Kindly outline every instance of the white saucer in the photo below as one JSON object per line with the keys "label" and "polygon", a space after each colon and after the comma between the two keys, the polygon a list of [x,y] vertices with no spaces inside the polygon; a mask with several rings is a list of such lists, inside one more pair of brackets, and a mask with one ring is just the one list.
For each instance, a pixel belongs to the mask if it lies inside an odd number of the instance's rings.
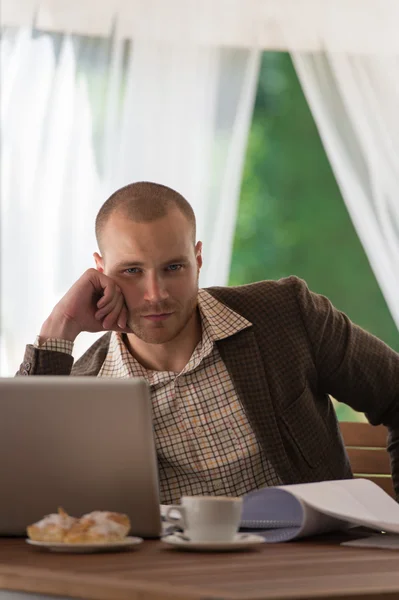
{"label": "white saucer", "polygon": [[142,543],[143,539],[139,537],[127,537],[122,540],[108,543],[92,543],[70,544],[59,542],[43,542],[26,539],[26,542],[31,545],[54,552],[81,553],[110,552],[124,550]]}
{"label": "white saucer", "polygon": [[232,542],[217,542],[209,541],[197,542],[185,540],[177,534],[173,534],[163,537],[161,541],[164,543],[182,550],[191,551],[205,551],[209,552],[216,551],[236,551],[250,548],[265,542],[263,537],[258,535],[245,533],[237,533]]}

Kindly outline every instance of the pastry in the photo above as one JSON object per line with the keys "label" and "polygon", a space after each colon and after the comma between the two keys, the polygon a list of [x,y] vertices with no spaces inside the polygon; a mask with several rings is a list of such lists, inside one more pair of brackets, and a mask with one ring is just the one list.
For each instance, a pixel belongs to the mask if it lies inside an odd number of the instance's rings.
{"label": "pastry", "polygon": [[58,514],[52,514],[45,517],[42,520],[27,527],[27,533],[30,539],[43,542],[62,542],[71,544],[92,543],[105,543],[118,541],[124,539],[130,530],[130,519],[124,514],[106,511],[95,511],[84,515],[79,519],[69,516],[62,508],[58,508]]}
{"label": "pastry", "polygon": [[59,508],[57,514],[51,514],[46,516],[41,520],[27,527],[27,533],[30,539],[37,541],[50,542],[63,542],[66,534],[71,528],[76,523],[77,519],[68,515],[62,508]]}
{"label": "pastry", "polygon": [[130,520],[125,514],[103,511],[95,511],[81,517],[78,521],[75,522],[66,534],[64,538],[64,542],[69,543],[105,543],[118,541],[126,537],[130,529]]}

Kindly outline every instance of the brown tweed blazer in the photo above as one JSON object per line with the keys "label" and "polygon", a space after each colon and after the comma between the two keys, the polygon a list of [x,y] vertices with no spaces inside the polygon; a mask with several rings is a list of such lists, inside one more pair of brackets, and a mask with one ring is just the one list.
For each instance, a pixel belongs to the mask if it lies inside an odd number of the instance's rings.
{"label": "brown tweed blazer", "polygon": [[[271,459],[284,484],[335,479],[349,478],[352,474],[329,395],[364,413],[373,425],[384,423],[389,429],[389,449],[396,493],[399,499],[399,355],[382,342],[352,323],[345,315],[334,308],[327,298],[309,291],[305,283],[294,276],[276,281],[266,281],[238,287],[214,287],[206,290],[216,298],[252,322],[253,326],[217,343],[219,351],[228,370],[251,425],[265,455]],[[18,375],[48,374],[97,376],[106,355],[110,337],[108,332],[101,338],[74,364],[71,356],[62,353],[40,350],[28,345]]]}

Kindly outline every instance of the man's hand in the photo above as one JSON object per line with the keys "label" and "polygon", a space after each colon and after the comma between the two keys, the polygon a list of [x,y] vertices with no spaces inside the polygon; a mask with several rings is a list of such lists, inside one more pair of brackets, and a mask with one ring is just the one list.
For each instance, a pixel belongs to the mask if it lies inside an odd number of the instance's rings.
{"label": "man's hand", "polygon": [[89,269],[80,277],[55,307],[49,317],[43,325],[40,334],[40,342],[44,343],[48,338],[57,338],[73,341],[82,331],[97,332],[108,330],[131,333],[127,323],[128,313],[124,298],[118,285],[109,277],[94,269]]}

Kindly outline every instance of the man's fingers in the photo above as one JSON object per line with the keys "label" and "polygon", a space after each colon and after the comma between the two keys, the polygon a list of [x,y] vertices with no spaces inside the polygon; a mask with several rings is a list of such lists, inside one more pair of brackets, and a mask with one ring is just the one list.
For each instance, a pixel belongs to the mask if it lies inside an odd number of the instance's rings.
{"label": "man's fingers", "polygon": [[101,309],[106,307],[112,300],[115,295],[122,293],[118,285],[108,277],[101,276],[99,279],[101,285],[103,289],[103,293],[102,297],[98,300],[97,304],[97,308]]}
{"label": "man's fingers", "polygon": [[107,314],[103,321],[103,328],[108,330],[114,328],[117,323],[117,320],[120,314],[122,308],[124,304],[124,297],[120,294],[115,305],[109,314]]}
{"label": "man's fingers", "polygon": [[131,329],[127,325],[128,313],[123,294],[119,286],[108,276],[92,268],[89,275],[91,282],[97,292],[102,295],[95,304],[97,309],[94,315],[96,320],[102,322],[103,329],[109,330],[122,331],[132,333]]}
{"label": "man's fingers", "polygon": [[123,304],[121,311],[117,320],[117,324],[120,329],[123,330],[126,326],[127,322],[128,314],[127,308],[125,304]]}
{"label": "man's fingers", "polygon": [[109,314],[120,300],[122,297],[123,302],[123,297],[118,287],[114,292],[109,301],[104,304],[95,314],[95,318],[99,321]]}
{"label": "man's fingers", "polygon": [[125,333],[133,333],[132,329],[129,327],[127,323],[129,314],[126,305],[124,305],[120,314],[119,318],[117,319],[118,327],[116,330],[117,331]]}

